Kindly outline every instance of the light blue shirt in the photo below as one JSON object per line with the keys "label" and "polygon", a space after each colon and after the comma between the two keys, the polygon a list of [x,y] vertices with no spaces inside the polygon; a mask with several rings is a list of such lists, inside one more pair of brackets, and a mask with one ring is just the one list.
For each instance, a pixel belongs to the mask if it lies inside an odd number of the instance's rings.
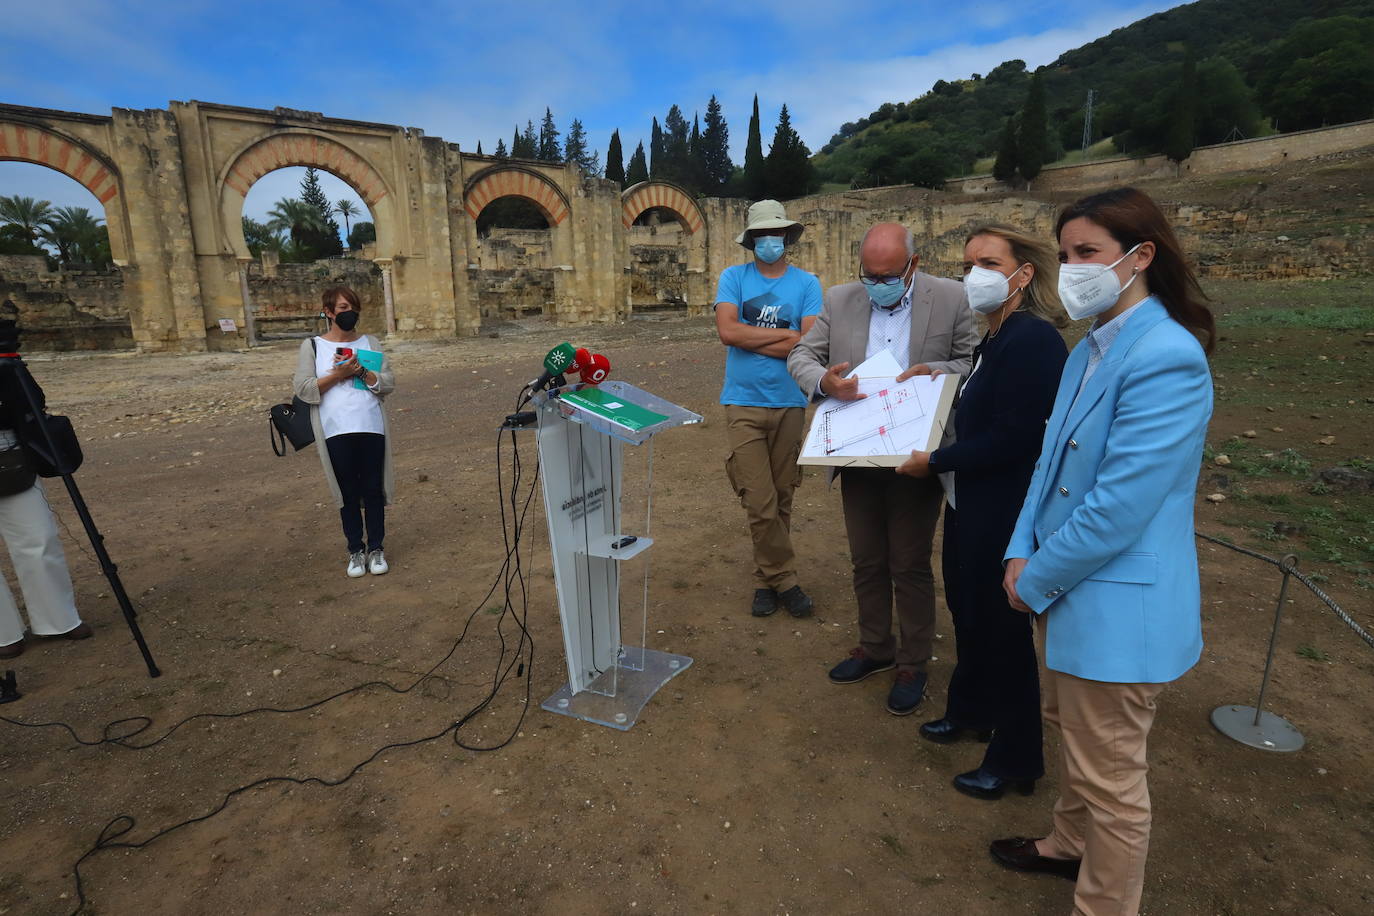
{"label": "light blue shirt", "polygon": [[[823,303],[821,287],[815,275],[790,265],[781,277],[769,278],[762,275],[754,262],[725,268],[719,280],[716,302],[737,305],[739,322],[757,327],[801,330],[802,319],[820,314]],[[727,348],[725,376],[720,398],[722,404],[777,408],[806,406],[806,397],[787,371],[785,359],[731,346]]]}
{"label": "light blue shirt", "polygon": [[1156,299],[1151,296],[1133,305],[1117,316],[1105,323],[1095,323],[1086,336],[1088,347],[1088,356],[1085,371],[1078,390],[1079,395],[1100,364],[1132,313],[1134,313],[1144,302]]}

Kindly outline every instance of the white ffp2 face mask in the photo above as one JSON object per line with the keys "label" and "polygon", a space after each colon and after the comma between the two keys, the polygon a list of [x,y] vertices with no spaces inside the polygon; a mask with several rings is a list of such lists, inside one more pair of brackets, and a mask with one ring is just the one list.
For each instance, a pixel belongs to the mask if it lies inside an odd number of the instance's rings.
{"label": "white ffp2 face mask", "polygon": [[1097,263],[1061,264],[1058,285],[1059,295],[1067,313],[1072,320],[1079,320],[1097,315],[1113,306],[1139,274],[1135,274],[1123,287],[1113,269],[1138,249],[1144,243],[1139,243],[1114,262],[1108,265]]}
{"label": "white ffp2 face mask", "polygon": [[997,311],[1016,291],[1009,291],[1009,281],[1027,265],[1023,264],[1008,277],[997,271],[979,266],[973,266],[963,280],[968,302],[971,309],[980,314],[987,315]]}

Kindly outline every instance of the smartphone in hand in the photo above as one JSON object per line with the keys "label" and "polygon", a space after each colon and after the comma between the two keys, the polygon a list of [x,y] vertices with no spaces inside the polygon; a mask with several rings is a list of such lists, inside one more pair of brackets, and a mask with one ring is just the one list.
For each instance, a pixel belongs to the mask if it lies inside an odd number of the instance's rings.
{"label": "smartphone in hand", "polygon": [[335,360],[334,364],[336,367],[353,358],[355,354],[354,349],[349,347],[335,347]]}

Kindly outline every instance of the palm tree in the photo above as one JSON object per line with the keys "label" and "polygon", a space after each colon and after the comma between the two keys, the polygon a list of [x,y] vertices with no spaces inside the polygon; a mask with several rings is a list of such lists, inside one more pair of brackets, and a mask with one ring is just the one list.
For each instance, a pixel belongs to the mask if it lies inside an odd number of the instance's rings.
{"label": "palm tree", "polygon": [[0,196],[0,222],[17,225],[26,234],[30,242],[36,241],[42,228],[53,212],[50,201],[15,195],[13,196]]}
{"label": "palm tree", "polygon": [[66,265],[75,261],[81,263],[99,263],[107,258],[103,251],[108,235],[99,218],[94,217],[87,208],[67,206],[53,210],[45,221],[45,228],[39,231],[40,236],[57,249],[60,261]]}
{"label": "palm tree", "polygon": [[349,222],[351,217],[356,216],[361,212],[357,205],[350,200],[346,199],[340,199],[335,206],[333,212],[340,214],[345,219],[345,238],[351,232]]}
{"label": "palm tree", "polygon": [[267,227],[274,232],[287,232],[293,241],[301,244],[304,231],[311,230],[323,232],[328,230],[324,217],[317,208],[299,199],[293,198],[285,198],[278,201],[269,212]]}

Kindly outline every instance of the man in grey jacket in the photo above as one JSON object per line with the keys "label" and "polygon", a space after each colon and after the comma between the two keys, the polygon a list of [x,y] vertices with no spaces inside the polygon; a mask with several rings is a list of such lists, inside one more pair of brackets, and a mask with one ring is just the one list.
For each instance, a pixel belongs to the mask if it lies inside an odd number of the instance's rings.
{"label": "man in grey jacket", "polygon": [[[865,467],[839,469],[860,631],[860,645],[829,672],[832,683],[854,684],[880,671],[898,669],[886,705],[893,715],[907,715],[916,709],[924,695],[934,630],[935,600],[931,552],[943,494],[937,479],[901,476],[894,469]],[[849,401],[860,397],[857,380],[844,377],[853,368],[886,348],[906,370],[900,379],[934,371],[967,376],[977,336],[961,283],[920,273],[911,232],[898,223],[880,223],[869,229],[860,248],[859,281],[834,286],[826,292],[821,317],[788,356],[788,371],[806,393],[815,398],[830,396]],[[900,641],[892,633],[894,594]]]}

